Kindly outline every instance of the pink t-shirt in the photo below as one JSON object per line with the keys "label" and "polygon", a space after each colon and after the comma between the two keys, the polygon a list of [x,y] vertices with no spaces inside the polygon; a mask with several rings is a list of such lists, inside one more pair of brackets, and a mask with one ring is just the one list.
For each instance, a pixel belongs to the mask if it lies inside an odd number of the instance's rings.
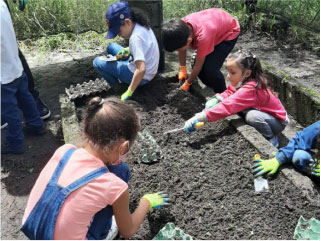
{"label": "pink t-shirt", "polygon": [[209,122],[213,122],[218,120],[223,119],[228,116],[232,115],[249,108],[254,108],[258,110],[269,114],[282,121],[286,121],[286,111],[283,106],[278,97],[277,97],[268,89],[268,93],[260,87],[256,92],[256,80],[251,80],[238,89],[230,85],[228,86],[227,90],[222,93],[216,95],[220,95],[223,99],[223,102],[220,102],[214,106],[206,110],[204,110],[207,116]]}
{"label": "pink t-shirt", "polygon": [[219,44],[224,41],[229,41],[235,39],[239,34],[240,30],[240,26],[237,20],[225,11],[216,8],[212,8],[198,12],[185,16],[182,20],[193,28],[194,37],[190,47],[197,50],[197,56],[202,58],[213,52],[215,46]]}
{"label": "pink t-shirt", "polygon": [[[71,193],[65,201],[58,215],[53,238],[66,240],[85,239],[90,222],[94,215],[103,208],[114,203],[124,191],[128,189],[127,184],[111,172],[102,175]],[[57,182],[62,186],[67,186],[81,177],[96,169],[103,167],[104,163],[99,159],[91,155],[85,149],[79,148],[71,156],[68,162],[62,172]],[[24,214],[22,223],[24,223],[35,205],[41,196],[57,165],[66,151],[75,146],[67,144],[61,147],[57,150],[41,172],[30,194],[26,209]]]}

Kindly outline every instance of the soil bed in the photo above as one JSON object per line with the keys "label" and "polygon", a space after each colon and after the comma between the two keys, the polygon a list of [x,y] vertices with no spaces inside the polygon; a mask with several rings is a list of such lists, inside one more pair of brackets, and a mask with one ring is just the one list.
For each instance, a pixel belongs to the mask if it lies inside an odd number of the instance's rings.
{"label": "soil bed", "polygon": [[[307,218],[320,216],[319,204],[309,202],[308,198],[280,173],[269,179],[269,192],[255,193],[252,172],[251,174],[252,158],[257,152],[238,132],[225,121],[219,121],[215,123],[210,123],[188,136],[184,131],[167,135],[162,135],[165,131],[183,126],[185,121],[204,108],[204,101],[188,93],[178,90],[179,85],[175,80],[158,77],[154,81],[136,91],[132,100],[128,101],[137,111],[141,119],[142,130],[147,131],[154,137],[161,149],[161,156],[158,162],[150,164],[139,163],[133,160],[140,158],[136,148],[132,153],[128,162],[131,172],[131,179],[129,183],[129,190],[131,194],[131,211],[137,206],[142,195],[149,192],[164,191],[168,194],[172,202],[171,206],[155,210],[150,213],[132,239],[152,239],[167,222],[172,222],[195,239],[292,239],[295,227],[300,216]],[[119,96],[126,89],[125,85],[109,90],[105,96],[115,95]],[[77,114],[80,118],[84,100],[77,102]]]}

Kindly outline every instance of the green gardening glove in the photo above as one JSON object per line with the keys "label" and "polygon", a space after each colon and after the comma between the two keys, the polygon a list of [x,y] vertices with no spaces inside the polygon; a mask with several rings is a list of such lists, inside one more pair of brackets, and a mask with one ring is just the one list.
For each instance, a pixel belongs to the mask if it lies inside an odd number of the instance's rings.
{"label": "green gardening glove", "polygon": [[320,177],[320,165],[319,161],[315,161],[314,159],[310,159],[309,162],[310,164],[309,165],[312,170],[311,173],[314,177],[315,176]]}
{"label": "green gardening glove", "polygon": [[215,97],[207,101],[205,105],[205,109],[208,109],[214,106],[218,103],[218,99]]}
{"label": "green gardening glove", "polygon": [[146,194],[142,197],[142,199],[146,199],[149,203],[150,207],[149,210],[153,209],[158,208],[164,205],[169,205],[169,199],[167,198],[167,194],[166,194],[163,192],[156,192],[158,193]]}
{"label": "green gardening glove", "polygon": [[128,88],[128,90],[124,93],[122,94],[121,99],[121,100],[125,101],[123,100],[127,100],[132,96],[133,92]]}
{"label": "green gardening glove", "polygon": [[272,175],[276,173],[280,165],[275,156],[273,159],[265,160],[258,159],[254,160],[255,165],[252,168],[254,169],[253,172],[255,175],[255,177],[261,176],[265,174]]}
{"label": "green gardening glove", "polygon": [[123,50],[118,51],[117,55],[117,59],[122,60],[127,60],[129,58],[130,52],[129,47],[125,48],[121,49]]}

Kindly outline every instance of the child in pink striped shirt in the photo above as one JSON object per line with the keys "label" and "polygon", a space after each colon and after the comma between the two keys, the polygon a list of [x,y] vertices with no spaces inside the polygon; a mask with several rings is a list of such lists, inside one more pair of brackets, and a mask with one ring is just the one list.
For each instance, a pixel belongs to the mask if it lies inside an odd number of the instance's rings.
{"label": "child in pink striped shirt", "polygon": [[216,94],[214,98],[208,101],[204,110],[188,120],[185,124],[185,128],[188,133],[196,130],[195,125],[198,122],[213,122],[234,114],[241,112],[245,117],[245,122],[257,129],[264,137],[277,147],[278,143],[277,135],[281,133],[289,122],[286,111],[278,98],[267,85],[267,80],[263,73],[259,59],[249,51],[245,50],[240,50],[229,55],[226,64],[228,72],[227,76],[230,82],[227,90],[220,94]]}

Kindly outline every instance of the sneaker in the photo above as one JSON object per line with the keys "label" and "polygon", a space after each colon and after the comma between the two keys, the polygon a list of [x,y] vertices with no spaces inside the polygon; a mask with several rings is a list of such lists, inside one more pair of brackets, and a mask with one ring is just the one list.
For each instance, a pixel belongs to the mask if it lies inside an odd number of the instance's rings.
{"label": "sneaker", "polygon": [[278,148],[279,144],[277,136],[274,136],[273,138],[268,141],[273,144],[274,147]]}
{"label": "sneaker", "polygon": [[111,228],[109,230],[108,234],[106,238],[106,240],[113,240],[118,234],[118,229],[115,219],[114,215],[113,214]]}
{"label": "sneaker", "polygon": [[1,154],[3,155],[7,154],[11,154],[18,155],[23,153],[24,152],[24,148],[23,147],[18,149],[19,148],[14,148],[8,145],[10,144],[7,143],[3,145],[1,145]]}
{"label": "sneaker", "polygon": [[8,123],[4,123],[2,124],[1,122],[1,130],[7,127],[8,125]]}
{"label": "sneaker", "polygon": [[25,126],[24,129],[25,132],[31,135],[43,135],[47,132],[46,131],[45,127],[40,128],[36,128],[31,126]]}
{"label": "sneaker", "polygon": [[40,117],[44,120],[49,118],[51,114],[51,113],[49,109],[46,104],[42,101],[40,97],[36,98],[35,97],[35,102],[38,110],[40,114]]}

